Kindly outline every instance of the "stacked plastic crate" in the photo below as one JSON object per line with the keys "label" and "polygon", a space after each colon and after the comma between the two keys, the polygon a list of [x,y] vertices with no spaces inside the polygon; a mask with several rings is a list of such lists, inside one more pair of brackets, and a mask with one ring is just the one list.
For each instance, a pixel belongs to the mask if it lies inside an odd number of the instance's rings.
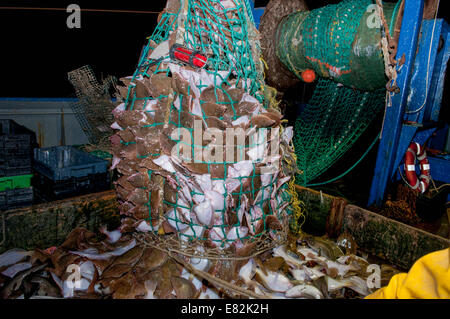
{"label": "stacked plastic crate", "polygon": [[4,119],[0,119],[0,210],[7,210],[32,205],[33,201],[33,188],[31,187],[32,171],[33,149],[37,146],[35,133],[11,120]]}
{"label": "stacked plastic crate", "polygon": [[102,159],[70,146],[59,146],[57,147],[34,149],[34,164],[35,178],[34,183],[36,196],[43,201],[50,201],[73,197],[84,194],[104,191],[111,188],[110,178],[108,170],[108,161]]}

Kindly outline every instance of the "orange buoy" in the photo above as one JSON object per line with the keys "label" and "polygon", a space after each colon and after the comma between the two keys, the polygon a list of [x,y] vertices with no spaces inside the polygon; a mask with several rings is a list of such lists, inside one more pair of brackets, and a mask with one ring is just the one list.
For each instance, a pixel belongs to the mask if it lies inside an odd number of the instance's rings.
{"label": "orange buoy", "polygon": [[315,81],[316,77],[314,70],[308,69],[301,73],[302,80],[307,83],[311,83]]}

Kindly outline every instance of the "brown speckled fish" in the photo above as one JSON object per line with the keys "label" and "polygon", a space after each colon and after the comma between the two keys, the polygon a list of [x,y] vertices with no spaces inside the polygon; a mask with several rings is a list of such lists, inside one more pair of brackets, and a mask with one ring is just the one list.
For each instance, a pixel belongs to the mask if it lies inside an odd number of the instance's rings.
{"label": "brown speckled fish", "polygon": [[152,75],[149,82],[149,89],[151,92],[151,96],[155,98],[157,98],[161,96],[167,96],[170,92],[170,90],[172,86],[172,79],[168,77],[165,73],[158,73]]}
{"label": "brown speckled fish", "polygon": [[269,215],[267,216],[266,217],[266,224],[269,229],[276,230],[282,230],[282,228],[283,228],[281,223],[277,217],[273,215]]}
{"label": "brown speckled fish", "polygon": [[[170,138],[167,131],[166,130],[160,134],[159,135],[158,139],[160,144],[161,150],[162,153],[168,156],[172,155],[172,150],[177,146],[177,142]],[[180,152],[181,154],[182,150],[183,145],[179,145]]]}
{"label": "brown speckled fish", "polygon": [[118,132],[117,135],[120,136],[121,140],[125,143],[135,142],[135,136],[129,128],[128,130],[128,128]]}
{"label": "brown speckled fish", "polygon": [[176,297],[172,294],[173,288],[173,287],[169,278],[162,278],[159,284],[158,284],[154,294],[157,298],[162,299],[173,299]]}
{"label": "brown speckled fish", "polygon": [[121,158],[122,159],[132,161],[137,159],[137,145],[135,144],[131,144],[127,145],[123,145],[122,149],[119,154]]}
{"label": "brown speckled fish", "polygon": [[117,185],[119,185],[126,190],[126,191],[131,192],[135,189],[134,185],[133,185],[127,180],[127,176],[126,175],[122,175],[115,183]]}
{"label": "brown speckled fish", "polygon": [[153,118],[148,114],[147,113],[134,110],[130,111],[125,111],[117,112],[115,118],[120,127],[125,128],[137,125],[145,126],[146,125],[152,125],[154,122]]}
{"label": "brown speckled fish", "polygon": [[223,116],[227,110],[227,106],[225,105],[221,105],[216,103],[210,102],[206,102],[201,105],[202,110],[205,116],[209,117],[210,116],[216,117],[219,118]]}
{"label": "brown speckled fish", "polygon": [[[135,219],[139,220],[148,219],[150,214],[148,204],[144,204],[146,205],[139,205],[131,209],[129,212]],[[152,213],[151,215],[152,219],[157,218],[157,216],[156,216]]]}
{"label": "brown speckled fish", "polygon": [[[159,189],[152,190],[150,196],[150,206],[152,214],[154,213],[158,215],[158,216],[161,215],[163,207],[163,197],[162,190],[158,188]],[[151,176],[151,180],[155,182],[155,185],[163,185],[164,178],[162,176],[156,175],[155,174]]]}
{"label": "brown speckled fish", "polygon": [[192,282],[184,278],[180,277],[171,277],[171,283],[173,288],[174,288],[177,299],[192,299],[197,295],[197,291],[195,287],[192,283]]}
{"label": "brown speckled fish", "polygon": [[200,100],[204,102],[210,102],[214,103],[221,102],[225,102],[226,100],[222,90],[219,89],[214,87],[215,86],[210,86],[210,87],[203,89],[202,94],[201,92]]}
{"label": "brown speckled fish", "polygon": [[[154,163],[153,159],[155,158],[151,157],[148,157],[143,159],[142,159],[139,164],[140,169],[141,168],[144,168],[148,170],[154,171],[159,169],[159,167],[158,165]],[[132,172],[129,174],[127,175],[132,175],[133,173],[137,171],[137,168],[136,170]]]}
{"label": "brown speckled fish", "polygon": [[208,128],[218,128],[218,129],[223,131],[232,126],[228,123],[218,118],[213,116],[210,116],[204,119]]}
{"label": "brown speckled fish", "polygon": [[126,202],[121,202],[119,208],[121,214],[124,215],[132,217],[130,214],[131,214],[131,210],[135,208],[135,207],[132,203],[128,202],[124,201]]}
{"label": "brown speckled fish", "polygon": [[116,167],[119,173],[125,175],[130,175],[138,171],[138,165],[135,158],[135,160],[122,160]]}
{"label": "brown speckled fish", "polygon": [[135,188],[128,197],[127,200],[135,205],[143,205],[149,202],[149,196],[147,190],[139,188],[136,189]]}
{"label": "brown speckled fish", "polygon": [[176,92],[184,97],[184,96],[187,97],[189,96],[189,82],[183,79],[179,74],[175,73],[172,76],[172,87],[174,90]]}
{"label": "brown speckled fish", "polygon": [[148,272],[152,271],[161,267],[166,263],[168,259],[168,254],[158,249],[148,247],[146,248],[145,248],[141,258],[137,264],[136,265],[137,268],[141,268],[146,270]]}
{"label": "brown speckled fish", "polygon": [[128,177],[125,176],[128,183],[134,187],[137,188],[148,188],[150,185],[150,179],[148,173],[149,172],[143,171],[142,172],[136,173]]}
{"label": "brown speckled fish", "polygon": [[258,107],[257,103],[248,102],[246,101],[241,101],[243,102],[238,102],[233,104],[233,106],[229,105],[226,112],[227,115],[237,119],[241,116],[248,116],[253,114]]}
{"label": "brown speckled fish", "polygon": [[138,98],[143,98],[148,97],[151,93],[151,92],[145,84],[144,82],[136,78],[134,80],[132,83],[133,78],[129,77],[126,78],[121,78],[120,81],[126,85],[128,87],[129,87],[131,83],[133,86],[134,92]]}
{"label": "brown speckled fish", "polygon": [[231,89],[228,89],[227,92],[234,103],[239,103],[242,99],[243,96],[245,92],[243,89],[239,88],[235,88]]}
{"label": "brown speckled fish", "polygon": [[259,114],[251,117],[250,123],[252,127],[261,128],[265,128],[270,127],[276,124],[276,121],[272,119],[264,114]]}
{"label": "brown speckled fish", "polygon": [[161,148],[158,134],[150,134],[144,137],[136,137],[136,141],[137,153],[140,157],[152,156],[156,156],[161,153]]}

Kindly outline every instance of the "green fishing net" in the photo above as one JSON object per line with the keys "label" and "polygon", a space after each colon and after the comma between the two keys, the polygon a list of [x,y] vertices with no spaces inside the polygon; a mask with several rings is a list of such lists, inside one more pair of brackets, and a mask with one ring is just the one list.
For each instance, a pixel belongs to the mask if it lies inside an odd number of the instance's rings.
{"label": "green fishing net", "polygon": [[[280,223],[291,213],[290,198],[283,169],[271,174],[263,174],[261,169],[266,165],[263,156],[253,161],[250,169],[236,173],[238,165],[249,166],[248,161],[244,161],[245,151],[270,148],[270,134],[250,134],[244,146],[240,145],[232,161],[216,162],[201,160],[189,166],[173,160],[187,157],[184,152],[187,146],[192,160],[197,150],[204,151],[209,145],[196,144],[194,119],[199,119],[208,126],[219,127],[224,123],[234,123],[246,117],[251,124],[252,117],[271,109],[270,101],[266,99],[259,44],[251,13],[250,6],[247,0],[195,0],[173,1],[169,2],[155,30],[143,52],[137,69],[133,76],[123,80],[128,85],[120,117],[137,114],[133,123],[127,129],[122,124],[119,133],[121,146],[115,151],[115,157],[126,165],[118,164],[118,170],[124,180],[117,185],[122,214],[130,217],[131,222],[141,219],[143,209],[147,210],[146,225],[137,228],[161,234],[168,233],[167,224],[184,240],[207,240],[217,246],[227,248],[231,243],[253,241],[268,233],[274,238],[283,229],[266,224],[269,216],[275,216]],[[208,57],[207,67],[200,71],[173,62],[168,51],[155,59],[154,52],[165,46],[170,47],[175,43],[180,43],[186,48],[200,52]],[[193,217],[198,207],[213,191],[220,202],[213,205],[213,216],[219,216],[221,220],[208,226]],[[141,143],[140,130],[146,130],[147,138],[151,135],[161,143],[154,147],[155,152],[141,152],[137,144]],[[136,174],[141,177],[144,169],[148,177],[148,182],[135,189],[125,190],[123,186],[136,179]],[[239,108],[243,99],[253,105],[259,104],[260,110],[245,115]],[[226,108],[225,114],[215,117],[205,111],[212,103]],[[174,137],[170,132],[189,132],[190,142]],[[164,144],[176,145],[177,153],[171,157],[164,150]],[[135,139],[126,139],[128,129],[138,133]],[[181,88],[176,76],[181,76],[189,82]],[[143,92],[146,81],[150,81],[150,94]],[[128,154],[135,152],[137,146],[137,158],[130,158]],[[167,156],[156,166],[154,161],[162,158]],[[199,104],[196,110],[195,97],[199,98]],[[206,191],[203,185],[210,185]],[[287,137],[285,144],[289,144]]]}
{"label": "green fishing net", "polygon": [[297,164],[300,172],[296,179],[297,184],[307,185],[322,174],[341,158],[353,145],[370,124],[377,114],[383,109],[385,98],[385,90],[383,89],[373,92],[363,92],[342,86],[333,81],[320,78],[313,96],[301,113],[295,124],[294,133],[294,142],[297,158]]}

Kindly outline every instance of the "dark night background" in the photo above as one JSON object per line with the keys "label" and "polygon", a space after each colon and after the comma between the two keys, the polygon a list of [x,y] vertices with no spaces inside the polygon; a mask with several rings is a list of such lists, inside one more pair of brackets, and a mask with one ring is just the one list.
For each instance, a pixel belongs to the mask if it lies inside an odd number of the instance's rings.
{"label": "dark night background", "polygon": [[[0,88],[0,97],[65,97],[72,94],[72,88],[67,79],[67,72],[87,64],[91,65],[97,75],[113,75],[119,77],[131,75],[138,61],[140,52],[156,25],[157,14],[104,13],[92,12],[81,12],[81,29],[69,29],[66,25],[66,20],[69,14],[64,11],[46,11],[0,10],[1,50],[1,58],[2,82]],[[78,4],[81,8],[100,9],[162,11],[166,0],[136,1],[126,1],[116,4],[109,2],[73,0],[65,1],[2,1],[0,6],[65,8],[72,3]]]}
{"label": "dark night background", "polygon": [[[147,42],[146,38],[151,35],[156,25],[157,14],[104,13],[94,12],[81,12],[81,29],[70,29],[65,25],[69,14],[64,11],[41,11],[9,10],[1,9],[0,13],[1,55],[0,66],[2,73],[0,85],[0,97],[65,97],[74,93],[67,79],[67,72],[87,64],[91,65],[98,77],[112,75],[119,77],[131,75],[134,71],[142,48]],[[15,0],[9,1],[1,0],[0,7],[32,7],[65,8],[72,3],[76,3],[83,9],[105,9],[151,11],[162,11],[167,0],[157,0],[145,1],[132,0],[115,3],[90,0],[26,1]],[[311,10],[328,4],[341,2],[339,0],[305,0]],[[256,0],[256,7],[266,6],[269,0]],[[446,11],[441,8],[440,12]]]}
{"label": "dark night background", "polygon": [[[1,50],[1,63],[2,77],[0,85],[0,97],[67,97],[73,93],[72,87],[67,78],[67,72],[87,64],[91,65],[98,77],[112,75],[119,77],[131,75],[134,71],[142,48],[147,42],[146,38],[151,35],[156,25],[157,14],[104,13],[81,12],[81,29],[69,29],[66,25],[66,20],[69,14],[64,11],[44,11],[0,10]],[[72,3],[76,3],[83,9],[100,9],[160,11],[164,8],[166,0],[109,2],[79,0],[37,1],[6,1],[2,0],[0,6],[58,8],[65,8]],[[309,7],[313,8],[340,1],[308,1]],[[265,6],[268,1],[256,1],[256,6]]]}

